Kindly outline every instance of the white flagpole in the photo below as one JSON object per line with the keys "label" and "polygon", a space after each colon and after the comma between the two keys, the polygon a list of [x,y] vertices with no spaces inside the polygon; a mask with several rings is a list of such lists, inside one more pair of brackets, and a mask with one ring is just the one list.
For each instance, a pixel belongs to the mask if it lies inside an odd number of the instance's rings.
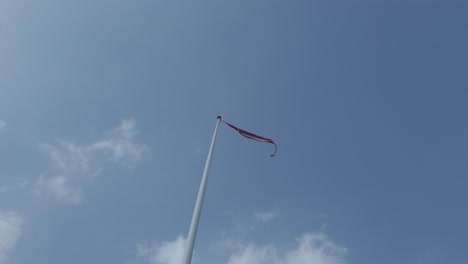
{"label": "white flagpole", "polygon": [[207,182],[213,151],[216,139],[218,126],[221,119],[218,115],[216,125],[209,150],[205,167],[200,187],[195,207],[190,228],[186,243],[185,253],[184,254],[182,264],[190,264],[191,262],[197,231],[200,216],[204,198]]}

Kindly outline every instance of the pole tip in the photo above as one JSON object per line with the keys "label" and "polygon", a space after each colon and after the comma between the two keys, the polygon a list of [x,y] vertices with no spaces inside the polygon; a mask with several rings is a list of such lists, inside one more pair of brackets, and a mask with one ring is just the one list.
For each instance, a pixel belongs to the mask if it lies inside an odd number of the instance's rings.
{"label": "pole tip", "polygon": [[221,116],[217,116],[217,119],[220,120],[222,119]]}

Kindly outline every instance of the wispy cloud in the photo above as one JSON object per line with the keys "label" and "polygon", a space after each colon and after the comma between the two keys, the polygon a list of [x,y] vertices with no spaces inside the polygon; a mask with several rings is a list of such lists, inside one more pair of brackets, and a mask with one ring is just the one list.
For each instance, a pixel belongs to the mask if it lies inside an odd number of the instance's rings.
{"label": "wispy cloud", "polygon": [[260,221],[265,223],[273,220],[279,216],[279,210],[277,209],[275,209],[271,211],[264,211],[254,212],[254,218]]}
{"label": "wispy cloud", "polygon": [[39,177],[36,186],[36,194],[50,193],[54,197],[62,201],[72,203],[80,203],[83,199],[83,192],[80,186],[86,176],[95,176],[99,174],[102,168],[96,164],[103,157],[112,162],[124,164],[131,167],[141,160],[144,153],[148,150],[147,146],[137,143],[135,137],[139,132],[133,119],[123,120],[119,126],[109,131],[104,138],[87,145],[79,145],[69,141],[63,140],[57,140],[55,144],[41,144],[40,149],[48,156],[50,164],[50,172]]}
{"label": "wispy cloud", "polygon": [[15,212],[10,212],[0,211],[0,264],[6,264],[8,259],[8,254],[13,250],[17,243],[18,239],[22,232],[22,220]]}
{"label": "wispy cloud", "polygon": [[147,241],[143,241],[137,244],[137,257],[145,259],[148,263],[153,264],[181,264],[185,247],[186,239],[181,236],[179,236],[176,240],[172,241],[164,241],[158,244],[150,245]]}
{"label": "wispy cloud", "polygon": [[132,119],[127,120],[123,120],[120,126],[112,130],[108,133],[108,137],[102,140],[96,142],[87,147],[87,151],[102,151],[110,153],[112,160],[116,162],[123,161],[133,164],[141,160],[142,156],[149,148],[143,145],[139,145],[135,143],[135,137],[139,132],[136,127],[136,122]]}
{"label": "wispy cloud", "polygon": [[26,189],[29,185],[29,181],[27,180],[17,180],[11,183],[8,183],[4,185],[0,186],[0,194],[4,193],[13,192]]}
{"label": "wispy cloud", "polygon": [[71,142],[66,141],[62,140],[57,140],[56,144],[53,145],[49,144],[41,144],[40,148],[49,158],[50,165],[52,169],[66,175],[77,174],[84,174],[89,172],[90,168],[90,164],[91,154],[88,150],[86,146],[79,146]]}
{"label": "wispy cloud", "polygon": [[295,247],[285,250],[273,245],[260,245],[250,244],[241,248],[229,258],[227,264],[299,264],[308,264],[312,263],[317,264],[342,264],[346,263],[344,257],[347,252],[346,248],[338,246],[325,235],[321,234],[306,233],[297,240]]}
{"label": "wispy cloud", "polygon": [[1,120],[0,121],[0,135],[2,133],[5,128],[6,128],[7,124],[5,121]]}
{"label": "wispy cloud", "polygon": [[60,176],[56,176],[48,177],[40,176],[37,185],[40,190],[35,191],[40,194],[42,189],[50,193],[56,198],[61,201],[69,203],[78,203],[82,202],[83,197],[83,193],[80,187],[73,187],[69,182],[66,177],[58,175]]}
{"label": "wispy cloud", "polygon": [[298,239],[296,244],[293,248],[285,250],[272,245],[261,245],[249,244],[241,248],[230,257],[227,264],[345,264],[346,262],[344,258],[347,253],[347,249],[337,245],[324,234],[305,233]]}
{"label": "wispy cloud", "polygon": [[[346,264],[347,249],[336,244],[323,233],[305,233],[298,238],[290,247],[291,243],[259,245],[251,242],[238,243],[234,248],[229,246],[229,251],[226,253],[225,260],[219,263],[232,264]],[[145,263],[156,264],[176,264],[180,263],[184,252],[185,239],[180,236],[175,241],[167,241],[151,246],[145,241],[137,244],[137,257],[145,259]]]}

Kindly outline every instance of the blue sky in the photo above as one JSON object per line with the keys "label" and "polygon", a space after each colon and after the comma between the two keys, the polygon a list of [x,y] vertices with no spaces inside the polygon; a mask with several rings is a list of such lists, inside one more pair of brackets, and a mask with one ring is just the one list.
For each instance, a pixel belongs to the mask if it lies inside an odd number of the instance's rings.
{"label": "blue sky", "polygon": [[261,264],[391,264],[467,263],[468,238],[466,195],[468,188],[468,126],[465,119],[468,112],[468,32],[467,3],[463,1],[410,0],[406,1],[285,1],[274,0],[240,1],[119,0],[85,1],[0,1],[0,264],[53,263],[175,264],[180,259],[217,115],[244,129],[275,140],[278,145],[277,157],[269,158],[273,146],[247,140],[225,125],[220,127],[192,263]]}

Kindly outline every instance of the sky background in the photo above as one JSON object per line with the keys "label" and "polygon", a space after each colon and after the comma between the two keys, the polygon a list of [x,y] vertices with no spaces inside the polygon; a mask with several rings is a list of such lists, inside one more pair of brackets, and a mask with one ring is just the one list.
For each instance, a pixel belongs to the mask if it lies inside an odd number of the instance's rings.
{"label": "sky background", "polygon": [[426,0],[292,1],[276,0],[200,1],[168,0],[28,1],[0,0],[0,264],[112,263],[117,264],[177,264],[183,249],[217,115],[244,129],[277,141],[278,155],[271,159],[272,145],[247,140],[225,125],[220,126],[194,253],[193,264],[395,264],[468,263],[468,211],[467,206],[468,174],[468,2]]}

